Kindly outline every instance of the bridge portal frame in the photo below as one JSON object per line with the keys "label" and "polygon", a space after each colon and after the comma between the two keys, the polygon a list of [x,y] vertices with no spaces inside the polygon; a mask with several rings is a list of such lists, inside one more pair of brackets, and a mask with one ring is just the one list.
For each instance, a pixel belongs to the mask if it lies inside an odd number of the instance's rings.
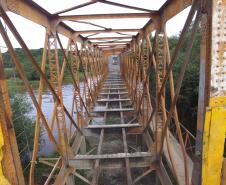
{"label": "bridge portal frame", "polygon": [[[105,17],[110,19],[114,18],[147,17],[151,17],[150,21],[139,32],[129,45],[115,51],[111,49],[100,49],[99,45],[94,47],[95,52],[90,51],[93,56],[88,56],[86,52],[83,57],[77,55],[81,63],[86,57],[86,62],[90,62],[94,57],[97,61],[96,70],[91,76],[97,76],[103,71],[102,75],[105,76],[104,64],[100,65],[101,61],[100,56],[101,51],[105,53],[104,57],[115,52],[123,52],[127,55],[129,50],[133,50],[136,56],[134,64],[131,64],[131,56],[122,58],[130,68],[136,71],[141,75],[137,77],[131,76],[133,85],[128,83],[128,87],[133,87],[141,82],[145,87],[141,96],[137,94],[139,87],[135,86],[137,91],[135,93],[130,89],[130,93],[134,101],[138,114],[145,108],[144,97],[149,93],[147,89],[148,80],[147,69],[145,65],[147,54],[143,51],[150,52],[152,63],[156,71],[157,93],[156,98],[158,107],[163,107],[160,112],[156,106],[151,105],[151,101],[149,99],[149,107],[144,115],[139,117],[140,121],[144,123],[145,131],[149,123],[155,118],[155,123],[160,122],[162,124],[156,124],[155,137],[156,152],[161,154],[164,147],[164,142],[168,137],[167,133],[168,125],[173,115],[177,126],[179,140],[184,158],[185,182],[188,185],[190,180],[186,163],[185,144],[183,140],[176,109],[176,102],[180,87],[174,89],[173,84],[172,69],[176,54],[170,58],[167,37],[164,28],[167,21],[174,16],[193,3],[189,0],[178,1],[180,0],[167,1],[159,11],[140,14],[113,15],[111,14],[101,16],[97,15],[69,16],[58,16],[59,13],[54,15],[50,14],[31,1],[14,0],[4,1],[1,2],[1,16],[14,34],[33,63],[33,64],[40,73],[43,81],[48,85],[58,103],[65,112],[79,132],[80,141],[82,136],[82,129],[76,124],[68,111],[64,106],[59,95],[54,91],[53,84],[49,83],[45,76],[42,69],[37,66],[35,61],[29,52],[27,47],[11,22],[5,13],[5,9],[20,15],[47,28],[48,32],[53,32],[59,44],[64,56],[65,65],[69,63],[67,55],[64,51],[59,38],[58,33],[65,35],[70,39],[83,44],[84,51],[88,47],[93,48],[92,39],[81,37],[80,33],[91,33],[85,30],[77,32],[73,30],[60,21],[65,20],[81,20],[94,18],[97,19]],[[199,101],[197,131],[195,160],[192,181],[193,185],[203,184],[209,184],[220,181],[222,162],[224,137],[226,128],[224,127],[226,102],[225,97],[225,90],[223,85],[225,75],[224,71],[225,33],[225,24],[224,20],[226,4],[224,0],[200,1],[193,2],[194,11],[191,10],[188,22],[191,22],[193,15],[198,9],[195,24],[198,24],[201,17],[203,30],[201,48]],[[53,142],[57,145],[40,107],[40,102],[37,102],[16,56],[10,41],[4,31],[3,25],[1,27],[1,33],[4,38],[16,66],[32,98],[40,116],[46,127]],[[170,78],[172,103],[169,113],[164,109],[164,91],[167,78]],[[63,167],[58,179],[60,183],[65,182],[67,177],[74,169]],[[91,98],[89,101],[93,103],[92,97],[96,97],[99,88],[93,79],[93,86],[95,90],[92,93],[87,84],[87,92]],[[124,29],[109,30],[108,29],[91,31],[96,33],[101,32],[126,32],[139,30],[122,30]],[[152,49],[152,47],[149,35],[153,30],[157,30],[156,35],[155,45]],[[217,154],[212,155],[213,147],[218,141],[220,143]],[[174,175],[178,182],[180,182],[174,164],[171,159],[171,164],[174,169]],[[185,66],[190,54],[189,51],[193,45],[191,40],[185,60]],[[211,138],[220,130],[221,130],[219,139]],[[182,39],[189,24],[185,24],[185,28],[180,37]],[[82,98],[78,96],[78,101],[86,108]],[[208,175],[217,167],[217,175]],[[84,65],[83,69],[85,82],[88,83]],[[65,149],[61,147],[57,147],[59,152],[63,154]],[[80,6],[81,7],[100,1],[96,0]],[[213,168],[212,162],[217,160],[218,164]],[[181,39],[179,39],[177,51],[179,50]],[[183,73],[184,68],[181,73],[181,84],[183,77]],[[222,86],[221,91],[215,84]],[[102,3],[112,3],[107,0]],[[76,88],[77,81],[73,79]],[[161,182],[167,181],[162,177]],[[135,8],[128,5],[127,8]],[[118,3],[117,6],[123,6]],[[72,7],[75,9],[80,7]],[[196,25],[194,27],[195,34]],[[220,72],[216,72],[215,68]],[[218,81],[214,79],[216,76]],[[144,58],[139,58],[139,55]],[[162,169],[161,164],[159,169]],[[164,173],[161,170],[160,174]],[[18,179],[23,178],[19,176]],[[24,180],[17,180],[22,182]],[[151,115],[148,114],[152,111]],[[71,74],[73,78],[72,70]]]}

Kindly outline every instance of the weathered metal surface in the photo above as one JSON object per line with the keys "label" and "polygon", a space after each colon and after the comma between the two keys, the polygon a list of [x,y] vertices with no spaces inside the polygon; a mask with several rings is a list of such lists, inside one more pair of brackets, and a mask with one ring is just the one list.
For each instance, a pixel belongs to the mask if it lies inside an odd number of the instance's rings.
{"label": "weathered metal surface", "polygon": [[[206,66],[208,71],[211,71],[210,76],[210,87],[206,93],[206,96],[209,96],[209,100],[208,104],[205,102],[208,106],[208,107],[205,113],[205,119],[203,132],[202,149],[202,178],[201,180],[203,185],[216,184],[220,184],[224,183],[226,179],[221,173],[222,173],[224,148],[226,128],[225,122],[226,118],[226,111],[225,107],[226,103],[226,67],[225,69],[226,60],[225,55],[226,57],[226,25],[225,21],[226,13],[226,1],[218,0],[213,0],[209,12],[207,10],[207,15],[212,17],[209,23],[209,25],[211,21],[211,28],[207,23],[206,29],[206,33],[211,33],[211,40],[208,40],[210,44],[205,49],[211,52],[211,54],[207,60],[211,65]],[[208,17],[206,18],[208,22]]]}
{"label": "weathered metal surface", "polygon": [[[54,168],[47,179],[46,184],[50,182],[56,169],[60,169],[56,177],[55,184],[65,184],[70,185],[74,184],[74,175],[90,185],[98,184],[100,170],[110,168],[126,168],[127,185],[132,185],[156,169],[160,184],[172,184],[170,178],[174,178],[179,185],[188,184],[198,185],[219,184],[224,182],[224,174],[221,178],[222,158],[224,146],[225,129],[226,81],[226,26],[225,20],[226,12],[226,0],[201,1],[181,0],[166,1],[162,7],[156,11],[104,0],[94,0],[51,14],[32,1],[1,0],[1,16],[20,44],[41,77],[38,101],[26,77],[10,41],[2,24],[0,30],[18,72],[26,87],[37,110],[34,149],[30,174],[30,184],[34,185],[35,165],[37,156],[40,124],[43,123],[60,156],[54,163],[44,159],[42,162]],[[202,30],[199,96],[197,131],[197,139],[179,122],[176,105],[185,70],[190,54],[195,31],[198,27],[200,15],[202,19]],[[21,37],[4,11],[11,11],[47,28],[47,38],[45,42],[42,63],[42,67],[40,68]],[[149,18],[147,24],[141,29],[113,29],[83,21],[79,22],[102,28],[98,30],[81,30],[77,32],[62,22],[64,20],[103,19],[140,18]],[[171,58],[165,29],[166,22],[193,3],[193,5]],[[98,2],[139,11],[144,13],[97,14],[83,15],[69,15],[69,11],[92,5]],[[122,129],[123,154],[101,154],[104,135],[104,131],[109,132],[110,128]],[[197,16],[194,24],[192,34],[176,86],[174,90],[173,66],[185,35],[196,12]],[[61,88],[64,70],[67,66],[73,80],[74,94],[71,112],[68,111],[64,105]],[[82,130],[86,128],[101,128],[99,145],[97,149],[97,155],[84,155],[86,139]],[[142,129],[148,152],[143,155],[136,155],[128,152],[127,134],[136,133],[141,133]],[[55,103],[50,127],[41,109],[43,83],[47,85],[54,97]],[[130,159],[144,158],[150,162],[150,168],[138,177],[133,178],[132,167],[136,167],[135,162]],[[22,176],[22,170],[18,171],[19,158],[14,145],[9,156],[3,157],[3,167],[6,158],[17,162],[5,170],[7,175],[12,168],[12,177],[18,172]],[[111,33],[124,34],[117,32],[138,32],[137,36],[108,37],[84,38],[79,34],[88,34]],[[115,68],[111,68],[108,79],[104,82],[108,72],[107,63],[107,56],[120,54],[120,71]],[[95,160],[92,182],[80,174],[75,169],[90,169],[92,160]],[[107,116],[112,113],[120,113],[121,124],[106,125]],[[196,144],[194,169],[193,162],[188,156],[187,146],[191,138]],[[155,72],[155,97],[151,97],[149,72],[153,68]],[[166,109],[165,88],[169,78],[171,103],[169,113]],[[5,147],[16,140],[12,133],[8,135],[3,128],[3,136],[10,139],[5,139]],[[45,73],[45,64],[47,48],[50,67],[50,83]],[[65,53],[58,33],[62,34],[68,38],[68,47]],[[100,164],[105,159],[121,159],[125,163],[118,162],[110,164]],[[57,42],[63,54],[63,66],[59,65]],[[52,130],[56,119],[59,141],[54,137]],[[134,114],[134,119],[126,123],[124,121],[124,114]],[[153,47],[149,35],[155,29],[156,35]],[[80,68],[84,85],[83,92],[80,88]],[[71,127],[67,127],[65,116],[69,117]],[[125,107],[121,105],[133,102],[133,107]],[[137,166],[147,166],[146,161],[141,161]],[[79,50],[76,42],[81,42],[83,47]],[[86,125],[96,121],[101,125]],[[97,115],[103,115],[102,120],[94,117]],[[161,163],[163,156],[167,163]],[[191,183],[191,171],[193,169],[193,177]],[[7,109],[7,113],[10,118],[11,112]],[[172,131],[172,124],[177,129]],[[102,103],[106,106],[95,106]],[[123,81],[118,73],[122,73]],[[117,104],[117,108],[109,106]],[[80,160],[84,160],[85,164],[81,164]],[[70,158],[76,158],[76,163]],[[66,12],[67,15],[58,15]],[[102,40],[99,44],[96,40]],[[77,116],[77,122],[73,117]],[[153,154],[153,158],[147,154]],[[133,39],[128,41],[122,39]],[[211,107],[206,111],[207,106]],[[0,136],[0,141],[4,138]],[[23,184],[22,179],[19,184]]]}
{"label": "weathered metal surface", "polygon": [[[22,168],[19,153],[18,147],[17,145],[15,132],[12,119],[12,111],[10,106],[9,91],[8,93],[7,81],[5,77],[4,68],[4,63],[2,54],[0,51],[0,106],[0,120],[1,138],[0,136],[1,143],[0,141],[1,154],[0,159],[1,157],[1,163],[0,161],[2,171],[1,171],[8,180],[10,184],[19,184],[23,185],[25,183],[24,180]],[[4,181],[4,176],[0,178]]]}
{"label": "weathered metal surface", "polygon": [[138,123],[133,123],[131,124],[117,124],[103,125],[88,125],[87,128],[90,129],[97,129],[106,128],[104,129],[110,128],[108,129],[115,128],[129,128],[136,127],[140,127],[142,126]]}

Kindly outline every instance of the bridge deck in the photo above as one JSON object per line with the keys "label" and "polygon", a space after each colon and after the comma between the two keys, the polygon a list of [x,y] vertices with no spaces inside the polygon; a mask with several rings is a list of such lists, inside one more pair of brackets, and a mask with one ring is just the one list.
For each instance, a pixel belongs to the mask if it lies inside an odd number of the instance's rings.
{"label": "bridge deck", "polygon": [[[100,135],[99,138],[99,143],[97,147],[97,154],[87,155],[79,155],[73,159],[70,163],[81,168],[90,168],[90,163],[94,163],[94,177],[93,181],[97,184],[99,175],[101,173],[101,169],[111,169],[121,167],[125,165],[126,180],[127,184],[132,184],[136,182],[134,175],[131,171],[132,166],[134,169],[134,160],[136,159],[138,164],[137,167],[144,165],[143,161],[139,161],[138,158],[142,158],[146,161],[149,161],[150,167],[151,167],[156,158],[153,154],[148,154],[148,149],[153,143],[153,138],[149,135],[144,134],[144,137],[148,137],[146,141],[146,151],[139,152],[135,150],[135,153],[128,153],[128,142],[127,136],[131,129],[142,128],[142,125],[135,119],[131,118],[132,122],[129,121],[125,124],[125,119],[127,115],[134,115],[135,111],[132,104],[132,100],[130,98],[125,84],[116,70],[113,75],[110,71],[109,77],[105,81],[100,92],[92,111],[93,119],[90,124],[85,128],[91,130],[99,130]],[[169,144],[172,151],[171,156],[175,160],[176,168],[176,172],[179,178],[178,179],[180,184],[185,184],[185,180],[184,165],[183,157],[180,146],[178,142],[170,132],[169,135]],[[105,147],[103,143],[104,138],[107,137],[108,133],[112,133],[113,129],[118,132],[121,130],[121,136],[116,136],[121,139],[123,145],[123,149],[121,153],[114,153],[114,151],[110,154],[105,153]],[[165,144],[163,150],[167,162],[169,166],[173,171],[172,166],[168,151]],[[187,158],[190,178],[191,175],[193,164],[190,158]],[[143,174],[142,178],[146,178],[152,170],[150,168]],[[105,162],[106,159],[118,159],[112,161],[108,163]],[[84,160],[85,166],[82,165],[80,160]],[[112,120],[108,119],[114,114],[114,119]],[[164,166],[160,167],[164,170],[166,170]],[[97,120],[103,120],[100,122]],[[115,140],[113,138],[112,142]],[[119,77],[112,77],[117,76]]]}
{"label": "bridge deck", "polygon": [[[133,184],[136,177],[132,172],[132,168],[138,169],[141,167],[145,169],[150,169],[151,161],[155,161],[155,156],[148,151],[147,146],[140,148],[138,142],[130,142],[140,136],[132,136],[135,138],[128,138],[127,133],[131,131],[131,129],[142,128],[142,126],[134,117],[134,109],[126,87],[124,82],[120,77],[119,66],[111,66],[110,70],[116,69],[114,71],[110,71],[109,75],[103,84],[103,85],[92,111],[93,118],[90,123],[86,128],[91,132],[95,130],[99,138],[97,144],[96,152],[88,155],[78,155],[69,162],[73,165],[78,166],[80,168],[90,168],[90,163],[93,163],[93,176],[91,181],[93,185],[97,184],[101,181],[102,175],[101,177],[102,170],[111,169],[117,169],[123,166],[126,170],[117,175],[123,177],[126,179],[118,181],[118,184],[126,184],[130,185]],[[111,137],[114,131],[112,130],[113,128],[116,132],[115,136]],[[110,179],[111,173],[104,175]],[[149,172],[142,178],[148,177]],[[111,160],[106,164],[106,159]],[[112,141],[106,141],[110,137]],[[137,161],[137,165],[134,165],[135,161]],[[84,162],[82,166],[82,161]]]}
{"label": "bridge deck", "polygon": [[[1,37],[4,41],[3,46],[6,50],[5,54],[0,53],[0,127],[0,172],[0,180],[7,181],[11,184],[24,185],[26,181],[30,184],[61,184],[73,185],[78,183],[77,178],[87,184],[95,185],[100,184],[118,185],[153,184],[169,185],[176,184],[185,185],[205,183],[214,184],[221,184],[226,180],[222,161],[225,148],[225,96],[226,92],[225,79],[225,63],[226,59],[224,55],[226,49],[225,24],[226,0],[216,0],[203,2],[199,0],[168,0],[152,3],[148,0],[140,2],[131,0],[122,3],[109,0],[86,0],[88,2],[72,1],[68,4],[63,1],[58,2],[59,6],[44,1],[4,0],[0,2],[1,19],[0,24]],[[34,105],[36,115],[34,133],[27,129],[17,129],[14,121],[19,119],[15,118],[16,112],[11,109],[7,83],[7,77],[22,81],[30,100]],[[37,24],[30,27],[42,26],[46,31],[43,46],[39,45],[42,56],[41,60],[29,49],[29,45],[38,44],[35,32],[30,33],[32,39],[27,42],[22,33],[28,27],[23,25],[24,20]],[[178,35],[177,39],[171,40],[167,35],[170,30],[166,24],[187,7],[189,12],[185,22],[182,30],[177,30]],[[191,102],[197,98],[193,91],[189,97],[184,91],[183,83],[184,79],[192,80],[184,85],[188,89],[198,89],[198,106],[192,104],[190,120],[183,114],[183,96]],[[55,158],[47,158],[38,160],[40,147],[40,142],[44,138],[51,146]],[[191,58],[194,47],[200,54],[200,68],[193,78],[185,78],[186,71],[192,69],[196,58]],[[54,167],[42,176],[48,178],[37,181],[38,162]],[[73,82],[68,103],[65,97],[65,93],[62,85],[68,74]],[[53,100],[47,112],[44,107],[44,91],[45,87]],[[34,91],[30,78],[30,72],[34,73],[40,80],[38,91]],[[179,121],[182,117],[191,123],[189,127],[196,127],[197,138]],[[20,141],[22,135],[26,136],[26,143],[25,149]],[[23,172],[29,168],[29,180],[24,178]],[[12,14],[6,11],[12,12],[24,18],[21,22]],[[13,74],[4,72],[4,67],[9,67]],[[42,139],[40,132],[41,125],[45,130]],[[197,115],[197,125],[194,124],[193,115]],[[68,45],[62,41],[62,37],[68,39]],[[19,44],[20,49],[14,49],[14,43]],[[22,55],[26,55],[27,60],[22,62]],[[195,45],[201,41],[199,51]],[[197,34],[200,30],[198,25],[201,25],[202,34]],[[33,67],[32,71],[27,72],[27,67]],[[28,165],[21,165],[25,160]],[[29,140],[34,143],[31,148]],[[19,25],[14,27],[14,21]],[[29,138],[34,134],[34,140]],[[45,148],[50,149],[48,143]],[[195,81],[200,83],[198,87]],[[107,61],[112,58],[112,62]],[[195,64],[194,69],[198,68]]]}

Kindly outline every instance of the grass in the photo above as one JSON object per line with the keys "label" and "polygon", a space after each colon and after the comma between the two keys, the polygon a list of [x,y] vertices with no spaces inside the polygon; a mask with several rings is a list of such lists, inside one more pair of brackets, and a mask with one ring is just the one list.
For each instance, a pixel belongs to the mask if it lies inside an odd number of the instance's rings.
{"label": "grass", "polygon": [[[26,90],[24,84],[22,80],[18,78],[12,78],[7,80],[8,89],[10,94],[17,93],[24,93]],[[37,89],[39,84],[39,81],[29,81],[29,82],[33,89]]]}
{"label": "grass", "polygon": [[108,125],[113,124],[120,123],[120,118],[116,116],[109,116],[106,121],[106,124],[110,124]]}
{"label": "grass", "polygon": [[[43,164],[39,162],[36,164],[35,171],[35,180],[37,183],[38,184],[43,184],[45,183],[41,181],[45,180],[42,178],[46,175],[50,175],[49,174],[52,169],[53,168],[45,164]],[[53,152],[53,153],[47,156],[44,157],[49,158],[56,158],[60,156],[56,153],[58,152]],[[25,177],[28,181],[28,174],[25,174]],[[58,169],[54,172],[57,173],[59,172],[59,169]]]}
{"label": "grass", "polygon": [[[20,78],[10,78],[8,79],[7,80],[8,89],[10,93],[10,94],[19,93],[23,93],[27,90],[26,89],[23,82]],[[31,85],[33,89],[38,89],[39,85],[39,80],[32,80],[34,81],[29,81],[30,86]],[[65,84],[72,83],[73,81],[71,77],[72,76],[65,76],[63,80],[64,85]],[[83,75],[81,71],[79,74],[80,81],[82,81]],[[46,87],[43,88],[46,89]]]}
{"label": "grass", "polygon": [[[24,94],[26,91],[26,89],[23,82],[20,78],[16,77],[12,77],[7,79],[8,90],[11,96],[12,95],[17,93]],[[36,164],[35,173],[35,178],[38,183],[36,184],[43,184],[44,176],[49,174],[52,168],[46,165],[39,162]],[[34,81],[29,81],[29,83],[35,91],[39,86],[39,80],[32,80]],[[66,84],[72,83],[72,79],[70,75],[66,75],[63,80],[63,83]],[[28,166],[24,172],[24,176],[25,178],[26,184],[28,184],[29,172],[30,166]],[[57,153],[54,152],[54,153],[47,156],[45,157],[58,157]],[[83,77],[83,73],[79,72],[79,77],[81,82]],[[87,150],[88,152],[91,148],[91,147],[87,142]],[[7,73],[11,73],[11,68],[7,69]],[[79,179],[78,182],[79,185],[83,185],[83,183],[82,181],[81,183]],[[81,171],[81,174],[84,174],[85,172],[86,171]],[[56,174],[58,170],[56,170]],[[43,88],[46,89],[46,87]]]}

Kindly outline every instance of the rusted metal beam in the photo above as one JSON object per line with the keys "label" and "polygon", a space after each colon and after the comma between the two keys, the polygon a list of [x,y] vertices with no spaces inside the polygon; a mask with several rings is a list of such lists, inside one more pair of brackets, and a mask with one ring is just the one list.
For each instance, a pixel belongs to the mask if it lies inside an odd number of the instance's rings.
{"label": "rusted metal beam", "polygon": [[[40,135],[41,121],[40,116],[41,115],[37,114],[35,124],[35,129],[34,142],[33,149],[32,160],[30,168],[29,176],[29,180],[30,184],[34,184],[35,169],[36,161],[38,153],[39,139]],[[42,56],[41,70],[44,72],[45,72],[46,62],[47,48],[48,40],[48,36],[46,32],[45,38],[43,51]],[[39,83],[38,96],[38,103],[41,108],[42,103],[42,99],[43,85],[43,79],[41,78]]]}
{"label": "rusted metal beam", "polygon": [[126,47],[122,47],[124,48],[101,48],[103,52],[104,55],[106,56],[118,54],[122,52],[124,50],[125,50]]}
{"label": "rusted metal beam", "polygon": [[211,60],[211,54],[212,56],[211,48],[212,38],[211,40],[212,11],[211,6],[212,2],[210,1],[206,1],[206,5],[202,8],[205,8],[202,15],[201,24],[202,29],[201,30],[201,35],[200,56],[200,72],[199,77],[198,102],[197,121],[196,142],[195,150],[194,165],[192,177],[192,181],[193,185],[197,185],[201,184],[202,172],[202,157],[203,137],[205,118],[206,107],[208,106],[210,96],[211,86],[210,88]]}
{"label": "rusted metal beam", "polygon": [[[103,162],[105,163],[100,164],[100,168],[103,170],[116,170],[121,169],[125,167],[125,162],[121,158],[115,161],[114,162],[114,163],[110,160]],[[93,169],[93,160],[70,160],[69,163],[69,165],[74,167],[77,169],[89,169],[89,170]],[[134,160],[131,160],[130,163],[130,167],[133,168],[146,168],[150,167],[150,166],[154,160],[152,162],[149,157],[147,160],[146,158],[136,158],[135,162]],[[41,163],[49,165],[54,166],[53,164],[48,162],[49,161],[40,161]]]}
{"label": "rusted metal beam", "polygon": [[[160,24],[164,25],[166,22],[174,16],[182,11],[189,6],[192,5],[192,0],[175,0],[171,1],[166,1],[166,3],[162,6],[158,12],[158,17],[154,18],[156,19],[150,20],[143,28],[143,32],[144,30],[145,35],[149,35],[154,29],[161,26]],[[142,37],[138,33],[137,38]]]}
{"label": "rusted metal beam", "polygon": [[56,147],[58,152],[61,154],[62,154],[62,150],[57,143],[57,142],[49,127],[45,117],[42,111],[40,106],[39,106],[35,96],[33,90],[30,85],[29,82],[24,74],[26,74],[25,73],[19,61],[17,56],[9,39],[5,31],[4,27],[0,21],[0,31],[3,38],[9,50],[9,52],[12,58],[18,72],[20,76],[23,81],[25,86],[28,91],[30,96],[37,111],[39,113],[45,127],[47,131],[48,135],[50,139]]}
{"label": "rusted metal beam", "polygon": [[140,127],[142,126],[138,123],[134,123],[130,124],[114,124],[106,125],[108,124],[101,125],[103,124],[99,125],[87,125],[89,126],[85,128],[89,129],[100,129],[104,128],[105,129],[120,128],[129,128],[136,127]]}
{"label": "rusted metal beam", "polygon": [[[198,10],[194,24],[192,28],[192,31],[190,41],[188,44],[186,52],[184,58],[184,60],[180,69],[180,74],[179,72],[178,78],[176,83],[177,85],[175,89],[175,94],[170,107],[170,110],[167,117],[166,123],[164,125],[162,138],[161,149],[163,146],[164,138],[166,134],[166,130],[169,123],[171,119],[173,113],[175,109],[175,106],[177,101],[178,95],[179,97],[180,90],[182,83],[185,72],[186,66],[187,65],[189,61],[189,57],[191,53],[192,48],[195,37],[195,34],[198,28],[199,21],[200,17],[200,13]],[[188,183],[188,178],[187,180],[187,185]]]}
{"label": "rusted metal beam", "polygon": [[[130,162],[128,158],[125,158],[126,171],[127,181],[127,185],[132,185],[134,184],[132,178],[130,164]],[[128,148],[126,136],[126,132],[125,128],[122,128],[122,132],[123,144],[124,152],[127,153],[128,153]],[[123,112],[120,112],[120,118],[121,124],[125,124],[124,117],[124,116]],[[122,109],[123,109],[122,104],[122,102],[119,102],[119,108]],[[119,97],[120,98],[121,98],[120,94]],[[119,93],[119,90],[118,91]]]}
{"label": "rusted metal beam", "polygon": [[[179,120],[177,110],[176,104],[175,106],[174,115],[174,119],[177,132],[178,138],[180,144],[182,155],[183,153],[184,171],[185,177],[191,177],[191,174],[189,172],[192,170],[187,166],[189,166],[188,161],[187,154],[184,142]],[[170,88],[171,100],[172,100],[175,94],[174,84],[173,73],[171,70],[169,77],[170,84]],[[166,36],[164,36],[167,53],[167,63],[169,66],[170,62],[170,51],[169,47],[168,38],[165,29],[164,34]],[[176,165],[173,164],[176,159],[172,159],[172,166],[174,165],[174,169],[176,169]],[[175,170],[175,175],[178,180],[177,172],[176,171],[178,170]],[[166,136],[167,142],[169,142],[168,136]],[[170,148],[169,146],[168,148]]]}
{"label": "rusted metal beam", "polygon": [[126,43],[103,43],[101,44],[96,44],[93,46],[99,46],[97,47],[102,46],[127,46],[130,44]]}
{"label": "rusted metal beam", "polygon": [[24,185],[25,183],[24,177],[18,149],[15,132],[13,124],[12,116],[12,111],[10,105],[9,93],[8,90],[7,85],[7,81],[4,74],[4,65],[2,53],[0,51],[0,136],[0,170],[3,168],[3,174],[1,170],[0,174],[0,179],[1,177],[0,183],[2,182],[4,184],[3,180],[4,182],[5,177],[10,184]]}
{"label": "rusted metal beam", "polygon": [[[92,180],[91,185],[95,185],[98,184],[99,175],[100,169],[100,159],[96,159],[94,166],[94,171]],[[102,146],[104,138],[104,129],[102,129],[100,134],[100,138],[97,150],[97,154],[100,155],[101,153]]]}
{"label": "rusted metal beam", "polygon": [[118,48],[122,49],[127,47],[127,45],[123,45],[119,46],[116,45],[112,46],[98,46],[98,48],[102,49],[104,52],[104,49],[111,49],[109,50],[116,49],[120,49]]}
{"label": "rusted metal beam", "polygon": [[132,6],[124,4],[114,2],[105,0],[99,0],[97,1],[102,3],[111,5],[120,7],[129,9],[143,11],[151,13],[155,13],[158,11],[155,11],[143,8]]}
{"label": "rusted metal beam", "polygon": [[[10,11],[23,17],[44,27],[49,29],[50,31],[53,27],[53,26],[51,22],[52,16],[52,14],[51,14],[34,2],[32,1],[17,0],[12,2],[12,1],[3,0],[1,3],[1,5],[6,11]],[[57,27],[57,31],[61,34],[69,38],[72,38],[75,30],[74,30],[65,24],[61,22],[62,23],[59,23]],[[83,43],[84,38],[82,36],[78,36],[77,41]]]}
{"label": "rusted metal beam", "polygon": [[195,2],[191,0],[174,0],[170,1],[166,1],[164,5],[159,9],[160,16],[162,21],[162,24],[164,24],[170,19],[189,6],[193,4],[191,3]]}
{"label": "rusted metal beam", "polygon": [[157,174],[162,185],[173,185],[173,184],[166,170],[166,168],[165,168],[163,163],[161,162],[160,161],[159,168],[157,168]]}
{"label": "rusted metal beam", "polygon": [[152,18],[153,15],[150,13],[123,13],[119,14],[95,14],[79,15],[68,15],[56,17],[56,19],[61,20],[59,21],[68,20],[84,20],[101,19],[117,19],[134,18]]}
{"label": "rusted metal beam", "polygon": [[74,175],[80,179],[84,182],[88,184],[92,184],[91,183],[88,179],[76,172],[74,172]]}
{"label": "rusted metal beam", "polygon": [[54,15],[59,14],[65,13],[70,11],[78,9],[89,5],[93,4],[97,2],[96,0],[92,0],[78,5],[77,6],[73,6],[73,7],[62,10],[55,13],[54,14]]}
{"label": "rusted metal beam", "polygon": [[98,24],[95,24],[91,22],[83,21],[71,21],[74,22],[82,24],[85,24],[97,27],[105,29],[109,29],[106,27],[102,26]]}
{"label": "rusted metal beam", "polygon": [[[30,51],[22,38],[9,18],[2,8],[0,6],[1,16],[4,20],[7,25],[23,49],[25,53],[28,57],[30,60],[32,64],[43,79],[43,80],[48,87],[51,91],[54,97],[57,101],[59,104],[60,102],[60,100],[58,96],[55,92],[53,87],[49,81],[48,80],[46,76],[41,69],[32,55]],[[77,128],[79,132],[83,134],[80,128],[78,127],[68,111],[64,105],[64,110],[69,119],[72,121],[73,125]],[[8,46],[13,48],[10,42],[9,38],[6,38],[5,37],[6,42],[10,43],[8,45]],[[19,63],[18,59],[16,59],[17,58],[15,54],[15,60],[16,61]],[[2,35],[5,34],[2,29]],[[37,103],[36,97],[35,99],[35,103]],[[37,107],[39,108],[38,104]],[[13,54],[13,53],[14,52],[10,53]],[[7,37],[7,35],[5,36]],[[26,82],[26,79],[25,80]],[[43,116],[44,118],[44,115]]]}
{"label": "rusted metal beam", "polygon": [[[81,155],[77,154],[73,159],[70,159],[71,161],[76,160],[89,160],[106,159],[114,159],[131,158],[150,158],[152,162],[155,158],[155,155],[151,154],[153,153],[147,152],[141,152],[129,153],[128,151],[123,153],[109,154],[104,154],[100,155],[102,154],[96,155]],[[125,136],[124,133],[123,135]],[[104,129],[103,127],[102,129]]]}
{"label": "rusted metal beam", "polygon": [[104,29],[102,30],[88,30],[76,31],[75,34],[85,34],[100,33],[105,33],[120,32],[139,32],[142,30],[138,29]]}
{"label": "rusted metal beam", "polygon": [[48,185],[50,182],[57,168],[59,168],[60,160],[61,162],[61,157],[59,157],[54,166],[53,167],[53,168],[50,173],[47,179],[48,180],[46,180],[44,185]]}
{"label": "rusted metal beam", "polygon": [[101,41],[99,42],[92,42],[93,45],[102,44],[120,44],[124,43],[127,44],[131,42],[129,41],[102,41],[104,42]]}
{"label": "rusted metal beam", "polygon": [[[162,94],[167,80],[170,74],[170,70],[171,72],[173,68],[173,66],[175,62],[176,57],[182,44],[183,39],[185,36],[187,30],[192,21],[194,15],[197,9],[198,4],[196,0],[192,7],[190,11],[186,21],[182,30],[178,41],[175,49],[171,58],[171,63],[169,65],[163,80],[162,81],[161,89],[160,90],[158,95],[158,99],[160,99],[161,94]],[[152,120],[155,112],[155,106],[152,112],[150,117],[149,118],[148,122],[149,124]],[[145,130],[147,128],[146,126]]]}
{"label": "rusted metal beam", "polygon": [[146,176],[154,170],[151,168],[147,170],[139,176],[134,180],[134,183],[136,183],[144,177]]}
{"label": "rusted metal beam", "polygon": [[103,44],[99,45],[94,45],[97,46],[100,48],[103,47],[115,47],[113,46],[118,47],[125,47],[129,45],[127,44]]}
{"label": "rusted metal beam", "polygon": [[91,41],[92,40],[117,40],[130,39],[133,37],[131,36],[127,36],[125,37],[98,37],[94,38],[96,37],[92,38],[85,38]]}

